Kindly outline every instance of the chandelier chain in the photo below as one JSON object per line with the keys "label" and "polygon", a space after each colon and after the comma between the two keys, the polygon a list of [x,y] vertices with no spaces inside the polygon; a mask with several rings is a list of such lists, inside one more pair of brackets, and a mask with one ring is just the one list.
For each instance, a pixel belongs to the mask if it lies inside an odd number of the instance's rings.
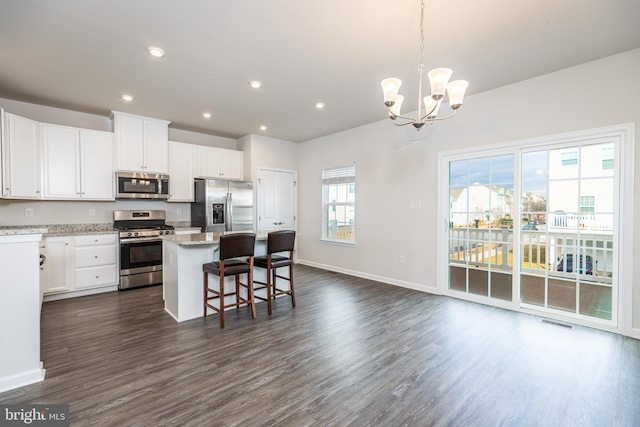
{"label": "chandelier chain", "polygon": [[421,36],[420,55],[420,65],[419,69],[424,69],[424,63],[423,65],[424,59],[424,13],[425,5],[424,0],[422,0],[421,3],[421,8],[420,29]]}

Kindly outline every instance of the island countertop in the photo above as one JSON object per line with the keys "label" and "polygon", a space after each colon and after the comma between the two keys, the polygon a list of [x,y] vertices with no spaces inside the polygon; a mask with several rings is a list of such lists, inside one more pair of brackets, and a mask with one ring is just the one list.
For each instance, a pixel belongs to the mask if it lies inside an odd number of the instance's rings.
{"label": "island countertop", "polygon": [[[162,236],[162,239],[169,242],[175,243],[181,246],[191,246],[204,245],[219,244],[220,237],[224,235],[234,234],[240,232],[206,232],[208,233],[184,234],[178,234]],[[258,241],[267,239],[267,233],[260,233],[256,235],[256,240]]]}

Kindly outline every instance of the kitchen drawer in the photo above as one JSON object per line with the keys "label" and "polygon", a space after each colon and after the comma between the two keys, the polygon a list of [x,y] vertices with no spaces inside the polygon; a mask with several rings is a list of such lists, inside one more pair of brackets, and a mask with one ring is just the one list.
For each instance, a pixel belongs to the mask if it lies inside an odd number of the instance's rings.
{"label": "kitchen drawer", "polygon": [[115,245],[111,245],[107,246],[101,246],[75,247],[75,268],[89,267],[116,264],[117,256],[117,250]]}
{"label": "kitchen drawer", "polygon": [[117,234],[101,234],[97,235],[75,236],[74,238],[75,246],[105,245],[117,243]]}
{"label": "kitchen drawer", "polygon": [[86,288],[108,285],[112,285],[117,283],[117,268],[115,264],[113,265],[89,268],[80,268],[75,270],[75,276],[76,290]]}

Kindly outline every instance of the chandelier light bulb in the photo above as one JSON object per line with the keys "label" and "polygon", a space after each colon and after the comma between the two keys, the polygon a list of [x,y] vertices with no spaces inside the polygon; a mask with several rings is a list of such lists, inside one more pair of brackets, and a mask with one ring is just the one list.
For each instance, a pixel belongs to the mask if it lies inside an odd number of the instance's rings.
{"label": "chandelier light bulb", "polygon": [[401,105],[402,105],[404,98],[402,95],[397,95],[394,104],[389,109],[390,115],[393,116],[400,116]]}
{"label": "chandelier light bulb", "polygon": [[256,89],[261,87],[262,86],[262,82],[255,80],[251,81],[249,83],[251,87]]}
{"label": "chandelier light bulb", "polygon": [[426,118],[429,120],[433,120],[437,118],[439,108],[442,102],[442,98],[436,100],[431,96],[426,96],[423,101],[425,106],[426,114]]}
{"label": "chandelier light bulb", "polygon": [[132,96],[128,94],[124,94],[120,97],[125,101],[130,102],[133,100],[133,96]]}
{"label": "chandelier light bulb", "polygon": [[428,76],[430,81],[431,87],[431,95],[436,101],[444,97],[447,85],[452,73],[452,70],[447,68],[437,68],[429,71]]}
{"label": "chandelier light bulb", "polygon": [[463,102],[464,95],[468,86],[468,82],[464,80],[458,80],[450,82],[447,86],[447,92],[449,99],[451,109],[457,110],[462,106]]}
{"label": "chandelier light bulb", "polygon": [[387,107],[391,107],[394,103],[398,94],[399,89],[402,84],[401,80],[396,78],[387,78],[382,81],[381,85],[383,89],[384,97],[384,102]]}

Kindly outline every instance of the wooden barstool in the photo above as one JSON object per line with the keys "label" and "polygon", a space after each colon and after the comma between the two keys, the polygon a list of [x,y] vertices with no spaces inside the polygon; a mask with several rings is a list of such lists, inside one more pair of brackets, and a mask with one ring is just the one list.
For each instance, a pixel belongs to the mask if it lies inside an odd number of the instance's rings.
{"label": "wooden barstool", "polygon": [[[252,233],[239,233],[221,236],[219,246],[219,261],[203,264],[204,284],[204,316],[207,317],[207,308],[211,308],[220,314],[220,328],[224,328],[224,309],[230,307],[238,307],[245,304],[250,306],[252,318],[256,319],[256,312],[254,296],[253,281],[254,252],[256,235]],[[225,276],[235,276],[235,292],[225,293],[224,280]],[[218,289],[209,289],[208,274],[219,276]],[[225,304],[225,296],[236,296],[235,303]],[[240,287],[247,288],[247,298],[240,296]],[[247,274],[247,283],[240,283],[240,274]],[[219,300],[218,308],[208,302],[215,299]]]}
{"label": "wooden barstool", "polygon": [[[272,312],[272,300],[279,295],[290,295],[293,307],[296,306],[295,298],[293,272],[293,257],[295,238],[295,231],[289,230],[273,231],[268,234],[267,249],[267,255],[263,256],[255,257],[254,266],[266,269],[267,282],[254,281],[254,283],[263,285],[255,288],[254,290],[267,289],[267,298],[257,297],[254,298],[267,301],[268,313],[270,316]],[[289,281],[289,289],[278,289],[276,279],[278,278],[284,279]],[[278,275],[276,269],[289,266],[289,277]],[[288,256],[278,255],[279,252],[288,252]]]}

